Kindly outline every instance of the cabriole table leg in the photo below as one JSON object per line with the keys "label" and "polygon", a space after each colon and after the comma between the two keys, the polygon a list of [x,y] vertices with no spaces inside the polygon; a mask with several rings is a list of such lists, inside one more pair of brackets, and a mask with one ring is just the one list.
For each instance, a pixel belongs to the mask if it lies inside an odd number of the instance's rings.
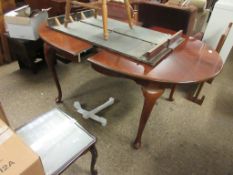
{"label": "cabriole table leg", "polygon": [[135,149],[139,149],[141,146],[141,139],[143,132],[144,129],[149,118],[151,112],[153,108],[155,103],[159,97],[163,94],[164,91],[165,90],[157,87],[152,87],[154,88],[142,86],[142,90],[144,97],[144,104],[141,116],[140,121],[136,138],[134,142],[133,146]]}
{"label": "cabriole table leg", "polygon": [[57,73],[55,67],[56,60],[55,56],[56,52],[54,48],[52,48],[49,44],[45,43],[44,44],[44,51],[45,59],[49,69],[52,73],[52,75],[56,85],[58,93],[58,97],[56,99],[56,103],[61,103],[62,101],[62,93],[60,84],[58,78]]}

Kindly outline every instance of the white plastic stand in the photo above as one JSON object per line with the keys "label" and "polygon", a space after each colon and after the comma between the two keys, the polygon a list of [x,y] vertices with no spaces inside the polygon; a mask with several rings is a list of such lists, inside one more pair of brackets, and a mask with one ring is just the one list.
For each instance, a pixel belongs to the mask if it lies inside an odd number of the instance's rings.
{"label": "white plastic stand", "polygon": [[74,102],[74,106],[76,109],[78,113],[82,114],[82,116],[84,119],[88,119],[90,118],[100,123],[101,123],[102,126],[106,126],[107,124],[107,120],[104,118],[97,115],[96,114],[102,110],[110,106],[114,103],[114,98],[110,97],[108,101],[101,105],[90,111],[88,111],[82,108],[79,102],[78,101]]}

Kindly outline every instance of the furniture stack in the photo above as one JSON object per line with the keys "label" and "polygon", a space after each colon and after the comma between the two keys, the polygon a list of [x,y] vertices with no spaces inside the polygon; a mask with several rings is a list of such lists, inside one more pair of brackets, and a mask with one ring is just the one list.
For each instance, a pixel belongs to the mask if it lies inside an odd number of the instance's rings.
{"label": "furniture stack", "polygon": [[3,63],[11,60],[9,52],[8,44],[7,40],[7,36],[3,33],[5,33],[4,18],[4,13],[11,10],[15,8],[15,0],[0,0],[0,65],[3,64]]}

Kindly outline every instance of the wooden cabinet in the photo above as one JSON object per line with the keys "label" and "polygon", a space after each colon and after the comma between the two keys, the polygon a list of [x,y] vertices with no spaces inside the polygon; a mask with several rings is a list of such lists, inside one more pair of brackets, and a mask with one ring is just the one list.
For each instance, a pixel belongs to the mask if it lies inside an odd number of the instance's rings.
{"label": "wooden cabinet", "polygon": [[10,61],[11,58],[10,57],[8,45],[6,35],[4,35],[5,30],[4,21],[4,13],[5,13],[15,8],[15,0],[0,0],[0,64],[2,64],[6,61]]}

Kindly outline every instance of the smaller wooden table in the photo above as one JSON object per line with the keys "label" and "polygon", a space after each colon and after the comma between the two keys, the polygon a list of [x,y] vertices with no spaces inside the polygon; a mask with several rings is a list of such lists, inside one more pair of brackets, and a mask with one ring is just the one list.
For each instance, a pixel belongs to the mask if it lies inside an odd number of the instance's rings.
{"label": "smaller wooden table", "polygon": [[31,122],[18,129],[17,133],[32,150],[39,155],[46,175],[56,175],[60,174],[71,164],[82,155],[88,151],[90,151],[92,155],[91,168],[91,174],[94,175],[98,174],[94,168],[96,161],[97,156],[97,152],[95,146],[96,141],[95,137],[91,135],[80,125],[76,121],[60,110],[55,108],[39,117]]}

